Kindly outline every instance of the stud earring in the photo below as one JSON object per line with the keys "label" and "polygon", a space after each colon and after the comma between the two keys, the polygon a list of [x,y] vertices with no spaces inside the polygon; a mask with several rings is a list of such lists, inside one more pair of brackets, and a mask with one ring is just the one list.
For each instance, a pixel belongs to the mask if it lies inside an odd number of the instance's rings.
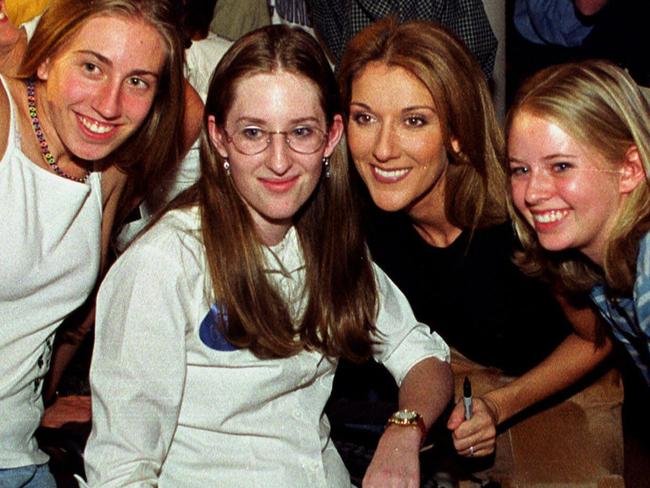
{"label": "stud earring", "polygon": [[324,169],[324,173],[326,179],[331,177],[330,158],[328,157],[323,157],[322,161]]}
{"label": "stud earring", "polygon": [[230,164],[228,158],[224,158],[223,167],[225,171],[227,176],[230,176],[231,173],[230,168]]}

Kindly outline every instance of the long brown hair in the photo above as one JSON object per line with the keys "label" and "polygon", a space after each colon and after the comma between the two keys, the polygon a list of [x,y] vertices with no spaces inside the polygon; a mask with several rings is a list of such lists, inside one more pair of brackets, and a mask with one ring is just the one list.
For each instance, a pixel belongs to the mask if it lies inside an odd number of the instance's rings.
{"label": "long brown hair", "polygon": [[528,274],[556,277],[570,290],[588,290],[598,282],[606,282],[609,294],[631,294],[635,276],[639,241],[650,228],[650,185],[647,180],[650,173],[650,106],[634,81],[624,70],[609,62],[600,60],[589,60],[549,67],[538,72],[522,85],[507,116],[506,127],[508,131],[516,114],[526,112],[556,124],[583,145],[592,148],[613,166],[625,160],[625,154],[632,145],[636,146],[645,168],[646,181],[630,193],[619,209],[617,218],[609,237],[602,271],[577,251],[549,252],[541,248],[534,230],[518,212],[511,211],[516,229],[524,246],[524,253],[518,256],[518,263]]}
{"label": "long brown hair", "polygon": [[286,303],[264,273],[262,244],[256,236],[252,219],[232,180],[223,168],[223,160],[210,142],[206,130],[209,116],[213,114],[218,125],[223,125],[235,98],[236,88],[240,81],[253,75],[281,70],[309,79],[318,90],[320,103],[329,127],[340,108],[337,85],[327,59],[315,39],[300,29],[274,24],[255,31],[238,40],[224,56],[213,74],[205,107],[201,151],[202,174],[198,184],[180,197],[174,206],[200,205],[201,227],[215,301],[227,310],[227,318],[219,326],[233,345],[247,348],[260,357],[286,357],[304,350],[319,350],[331,357],[343,356],[353,360],[365,359],[370,355],[376,314],[377,291],[371,264],[359,227],[357,206],[349,185],[347,166],[342,149],[338,147],[331,157],[331,178],[322,177],[313,194],[294,217],[305,262],[305,286],[303,291],[307,304],[302,317],[292,317]]}
{"label": "long brown hair", "polygon": [[[376,61],[403,68],[417,77],[428,89],[433,99],[440,120],[450,165],[447,173],[445,203],[446,215],[452,224],[467,229],[488,226],[506,221],[506,199],[504,191],[505,175],[501,162],[505,155],[503,136],[498,123],[485,78],[477,62],[461,41],[443,27],[428,21],[411,21],[400,24],[395,18],[389,17],[364,29],[349,42],[339,67],[339,84],[345,111],[348,116],[353,82],[368,64]],[[460,152],[455,151],[451,144],[454,138],[459,142]]]}
{"label": "long brown hair", "polygon": [[171,0],[53,0],[41,18],[27,49],[17,76],[22,79],[35,78],[39,65],[60,53],[89,19],[100,15],[117,16],[142,20],[156,29],[163,39],[166,47],[164,64],[158,80],[157,92],[150,110],[142,125],[118,148],[97,164],[100,168],[115,165],[130,176],[125,198],[129,200],[140,198],[153,192],[172,170],[180,159],[183,148],[182,135],[184,112],[183,96],[184,84],[183,66],[184,54],[180,24],[178,20],[178,12]]}

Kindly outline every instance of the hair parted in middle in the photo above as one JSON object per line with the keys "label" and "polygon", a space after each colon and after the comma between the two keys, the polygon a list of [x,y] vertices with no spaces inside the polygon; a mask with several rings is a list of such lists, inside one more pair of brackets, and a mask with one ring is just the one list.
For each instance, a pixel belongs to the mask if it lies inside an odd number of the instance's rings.
{"label": "hair parted in middle", "polygon": [[600,60],[587,60],[581,62],[556,65],[541,70],[528,79],[520,88],[506,118],[506,128],[508,132],[515,116],[523,112],[542,118],[559,126],[580,144],[597,152],[610,164],[615,166],[625,160],[626,153],[632,146],[636,147],[645,169],[646,181],[631,192],[622,205],[608,240],[602,272],[577,251],[548,252],[541,248],[534,230],[517,211],[511,210],[516,229],[525,250],[518,258],[519,265],[531,275],[546,276],[550,279],[559,279],[566,288],[585,292],[604,279],[610,294],[631,294],[634,281],[639,241],[650,228],[650,129],[650,104],[629,74],[611,62]]}
{"label": "hair parted in middle", "polygon": [[[450,162],[446,183],[445,210],[449,221],[460,228],[473,229],[503,222],[507,219],[506,200],[503,190],[505,178],[502,162],[505,156],[504,139],[496,115],[485,77],[478,63],[463,43],[457,37],[440,25],[427,21],[409,21],[401,24],[393,17],[388,17],[365,28],[348,43],[339,68],[339,84],[346,115],[348,115],[353,82],[369,63],[375,62],[403,68],[419,79],[431,94],[441,125],[445,145]],[[456,139],[461,147],[457,153],[452,146],[452,139]]]}
{"label": "hair parted in middle", "polygon": [[224,161],[210,141],[207,131],[209,116],[214,116],[217,124],[222,127],[235,100],[237,86],[243,80],[257,74],[287,72],[307,79],[317,94],[329,128],[340,108],[337,84],[327,59],[317,41],[303,30],[282,25],[270,25],[252,32],[239,39],[222,58],[212,77],[205,108],[201,147],[201,179],[175,202],[175,207],[199,204],[203,237],[215,301],[227,311],[227,322],[219,325],[228,340],[237,346],[247,348],[260,357],[287,357],[304,350],[319,350],[332,357],[342,356],[357,361],[369,357],[373,343],[371,338],[377,311],[377,293],[372,266],[360,229],[357,204],[350,188],[345,154],[339,145],[330,158],[330,178],[322,176],[314,192],[294,217],[293,222],[298,234],[304,256],[306,273],[304,292],[307,304],[302,317],[291,317],[287,305],[268,280],[264,268],[262,244],[257,237],[251,216],[234,183],[224,168]]}

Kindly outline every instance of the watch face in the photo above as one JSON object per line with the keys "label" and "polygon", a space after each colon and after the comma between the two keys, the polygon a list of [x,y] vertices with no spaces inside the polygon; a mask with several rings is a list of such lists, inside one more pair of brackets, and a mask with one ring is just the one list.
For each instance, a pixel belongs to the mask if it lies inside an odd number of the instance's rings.
{"label": "watch face", "polygon": [[414,412],[405,410],[401,410],[394,413],[394,417],[399,420],[403,421],[407,421],[415,419],[418,415]]}

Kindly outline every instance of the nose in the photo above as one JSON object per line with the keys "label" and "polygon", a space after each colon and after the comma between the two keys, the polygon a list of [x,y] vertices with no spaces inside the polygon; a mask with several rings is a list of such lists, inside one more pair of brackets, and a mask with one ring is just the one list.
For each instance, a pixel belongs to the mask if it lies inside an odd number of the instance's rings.
{"label": "nose", "polygon": [[536,169],[531,169],[529,177],[527,178],[525,194],[525,201],[527,205],[532,206],[544,201],[549,198],[552,188],[552,177],[542,170],[535,168]]}
{"label": "nose", "polygon": [[292,165],[291,159],[289,155],[290,150],[285,140],[285,135],[281,133],[269,133],[270,143],[268,148],[269,154],[266,162],[266,166],[277,175],[281,176],[287,172]]}
{"label": "nose", "polygon": [[97,90],[94,99],[93,107],[97,113],[107,120],[114,119],[120,116],[122,111],[121,96],[121,91],[122,87],[119,81],[105,80]]}
{"label": "nose", "polygon": [[395,158],[399,157],[399,147],[397,139],[398,137],[392,125],[388,123],[382,123],[376,138],[373,150],[373,155],[378,162],[385,162]]}

